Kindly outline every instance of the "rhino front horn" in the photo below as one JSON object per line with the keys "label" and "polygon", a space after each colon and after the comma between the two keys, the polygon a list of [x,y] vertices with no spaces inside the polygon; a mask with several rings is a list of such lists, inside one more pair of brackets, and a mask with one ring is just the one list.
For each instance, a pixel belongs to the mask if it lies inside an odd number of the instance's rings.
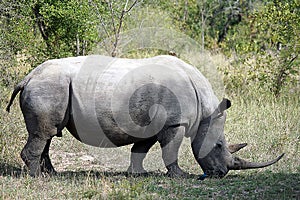
{"label": "rhino front horn", "polygon": [[246,169],[261,168],[269,166],[275,163],[281,159],[284,155],[283,153],[282,155],[281,155],[275,159],[271,161],[258,163],[256,162],[250,162],[237,157],[233,157],[232,163],[230,165],[229,163],[228,169],[231,170],[239,170]]}

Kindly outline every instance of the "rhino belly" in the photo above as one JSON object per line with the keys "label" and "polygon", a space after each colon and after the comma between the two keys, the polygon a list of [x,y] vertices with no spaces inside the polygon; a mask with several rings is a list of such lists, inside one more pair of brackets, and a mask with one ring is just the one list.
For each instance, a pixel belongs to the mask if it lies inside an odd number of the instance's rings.
{"label": "rhino belly", "polygon": [[75,137],[86,144],[99,147],[113,147],[126,145],[147,139],[156,135],[167,127],[181,124],[182,120],[181,107],[175,95],[167,88],[163,86],[155,84],[147,84],[136,90],[128,99],[123,97],[124,95],[113,97],[109,100],[103,98],[104,94],[101,92],[97,92],[96,96],[83,103],[82,100],[77,97],[78,94],[73,95],[72,100],[72,113],[70,130],[74,133]]}

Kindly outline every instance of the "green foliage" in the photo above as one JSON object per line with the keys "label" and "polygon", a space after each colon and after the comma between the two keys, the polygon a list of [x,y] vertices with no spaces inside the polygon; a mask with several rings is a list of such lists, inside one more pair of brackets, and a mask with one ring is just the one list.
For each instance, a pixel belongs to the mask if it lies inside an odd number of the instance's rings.
{"label": "green foliage", "polygon": [[0,50],[1,54],[0,59],[1,84],[7,86],[17,81],[27,73],[32,68],[46,60],[52,58],[56,58],[83,54],[89,51],[95,43],[97,36],[97,25],[95,22],[95,16],[89,12],[89,4],[85,1],[39,1],[32,0],[28,1],[6,1],[0,3],[0,8],[5,7],[0,15]]}
{"label": "green foliage", "polygon": [[255,85],[267,91],[271,91],[275,96],[279,96],[282,89],[286,86],[296,87],[299,80],[299,56],[300,50],[299,46],[300,28],[300,6],[299,1],[273,1],[263,5],[257,5],[258,9],[253,12],[242,22],[240,26],[235,27],[230,33],[223,45],[226,54],[229,55],[234,52],[237,58],[233,64],[233,68],[237,73],[229,69],[225,70],[225,75],[232,76],[229,82],[232,88],[240,87],[246,84],[251,86]]}
{"label": "green foliage", "polygon": [[212,0],[200,1],[188,1],[184,0],[164,1],[157,0],[145,3],[158,6],[169,13],[172,16],[173,24],[186,34],[200,43],[203,48],[207,48],[214,52],[222,52],[232,61],[229,66],[225,65],[219,68],[225,74],[225,84],[230,92],[235,92],[252,88],[257,88],[264,92],[269,92],[278,97],[282,91],[291,88],[298,90],[299,74],[299,32],[300,26],[299,1],[216,1]]}
{"label": "green foliage", "polygon": [[[122,33],[132,29],[150,26],[168,28],[180,31],[194,39],[204,48],[208,49],[212,52],[223,53],[232,61],[229,66],[225,65],[218,68],[225,74],[225,83],[231,93],[240,90],[247,90],[252,87],[259,88],[266,92],[270,92],[277,96],[284,90],[288,88],[299,91],[299,39],[300,35],[299,4],[297,0],[290,1],[264,0],[266,1],[250,0],[237,1],[233,0],[226,1],[210,0],[199,1],[195,0],[151,0],[137,1],[133,0],[123,1],[119,0],[111,1],[94,0],[86,1],[37,0],[21,1],[6,0],[0,3],[0,60],[1,84],[7,86],[17,81],[31,68],[48,59],[89,54],[101,52],[111,55],[118,55],[118,50],[124,43],[120,43]],[[124,12],[133,6],[130,12]],[[145,51],[141,51],[144,56]]]}
{"label": "green foliage", "polygon": [[64,57],[84,54],[88,49],[87,43],[94,43],[97,38],[97,31],[96,16],[90,11],[90,7],[87,1],[77,1],[73,0],[69,1],[53,1],[45,0],[43,1],[33,2],[31,6],[33,10],[35,18],[38,27],[45,43],[46,43],[50,57]]}
{"label": "green foliage", "polygon": [[278,61],[278,65],[272,66],[275,68],[270,78],[272,83],[272,87],[271,88],[277,97],[286,81],[293,79],[293,76],[299,73],[299,59],[297,60],[300,50],[299,42],[300,38],[300,2],[295,0],[293,1],[275,1],[267,5],[261,12],[255,13],[256,22],[255,24],[260,37],[258,38],[265,49],[276,50],[276,57]]}
{"label": "green foliage", "polygon": [[[21,60],[26,62],[27,61],[31,63],[39,62],[40,57],[37,53],[40,46],[36,41],[35,36],[32,30],[33,19],[23,16],[28,7],[24,5],[22,13],[20,9],[23,3],[19,2],[14,2],[6,1],[0,3],[0,8],[7,8],[2,10],[1,9],[0,18],[0,71],[1,75],[0,80],[0,85],[7,86],[18,80],[20,76],[24,76],[24,71],[25,73],[29,72],[26,69],[22,70],[17,66],[19,61]],[[33,56],[25,58],[19,55],[25,52]],[[32,47],[34,48],[27,48]]]}
{"label": "green foliage", "polygon": [[231,0],[227,1],[209,0],[202,1],[196,0],[189,1],[187,0],[178,0],[164,1],[156,0],[151,2],[157,6],[168,12],[170,16],[172,16],[174,24],[180,28],[184,32],[197,41],[204,47],[209,49],[214,50],[218,49],[220,44],[227,36],[228,31],[234,26],[238,25],[241,21],[242,15],[247,14],[250,10],[252,6],[252,1],[237,1]]}

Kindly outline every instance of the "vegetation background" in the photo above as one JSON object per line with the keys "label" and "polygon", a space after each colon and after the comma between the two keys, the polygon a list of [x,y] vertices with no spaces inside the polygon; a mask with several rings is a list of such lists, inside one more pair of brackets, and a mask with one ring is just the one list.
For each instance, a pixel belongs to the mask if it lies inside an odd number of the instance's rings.
{"label": "vegetation background", "polygon": [[[57,0],[1,0],[0,5],[0,127],[0,182],[1,186],[0,199],[167,199],[195,199],[199,198],[218,199],[233,199],[237,198],[254,199],[260,198],[271,199],[300,199],[300,164],[299,159],[300,129],[300,61],[299,57],[300,45],[300,0],[200,0],[71,0],[67,1]],[[266,169],[232,172],[222,180],[213,179],[200,181],[195,178],[187,179],[172,179],[163,176],[164,170],[160,156],[159,148],[155,147],[147,158],[146,165],[151,172],[148,177],[137,177],[127,176],[124,172],[128,164],[130,147],[115,149],[93,149],[78,142],[65,131],[63,139],[55,139],[51,148],[51,155],[54,165],[59,172],[58,176],[34,179],[27,176],[19,154],[27,138],[25,126],[20,110],[15,103],[11,115],[4,111],[13,88],[28,72],[39,64],[49,59],[98,53],[121,57],[148,57],[159,54],[178,53],[175,47],[169,46],[163,49],[141,48],[125,52],[121,35],[133,29],[153,27],[173,30],[189,37],[198,42],[200,50],[207,50],[212,61],[222,75],[227,97],[232,98],[233,106],[228,112],[228,119],[226,125],[226,135],[228,142],[248,142],[250,146],[239,152],[240,156],[250,160],[261,161],[271,159],[285,151],[285,157],[279,163]],[[199,175],[201,171],[194,160],[189,147],[189,141],[185,141],[181,149],[180,165],[188,172]],[[97,152],[100,157],[92,157]]]}

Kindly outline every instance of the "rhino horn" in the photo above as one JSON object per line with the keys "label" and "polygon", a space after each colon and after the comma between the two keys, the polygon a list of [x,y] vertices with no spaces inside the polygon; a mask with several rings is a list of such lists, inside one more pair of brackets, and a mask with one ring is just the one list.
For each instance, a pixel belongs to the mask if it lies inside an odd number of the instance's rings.
{"label": "rhino horn", "polygon": [[275,163],[281,159],[284,155],[283,153],[282,155],[281,155],[275,159],[271,161],[258,163],[256,162],[250,162],[237,157],[233,157],[232,163],[229,164],[228,169],[231,170],[239,170],[246,169],[261,168],[269,166]]}
{"label": "rhino horn", "polygon": [[248,145],[246,144],[248,143],[243,143],[239,144],[232,144],[228,145],[228,149],[230,153],[234,153],[238,151]]}

